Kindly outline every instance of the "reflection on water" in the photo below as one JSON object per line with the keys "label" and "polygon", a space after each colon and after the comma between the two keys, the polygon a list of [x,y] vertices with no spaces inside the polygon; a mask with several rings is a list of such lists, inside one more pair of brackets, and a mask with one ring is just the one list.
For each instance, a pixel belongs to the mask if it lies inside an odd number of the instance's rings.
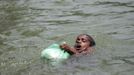
{"label": "reflection on water", "polygon": [[[134,71],[133,72],[134,66],[134,57],[133,53],[134,53],[133,49],[134,41],[134,9],[133,11],[134,5],[134,1],[132,0],[103,0],[45,0],[12,0],[14,1],[6,0],[1,0],[0,3],[0,74],[3,75],[95,75],[133,75]],[[55,42],[60,42],[65,41],[71,45],[73,45],[75,41],[76,36],[81,33],[86,33],[92,35],[95,40],[97,45],[95,50],[93,54],[86,56],[72,57],[59,65],[55,66],[50,65],[49,62],[45,61],[40,58],[40,54],[43,49],[47,47],[51,44]]]}

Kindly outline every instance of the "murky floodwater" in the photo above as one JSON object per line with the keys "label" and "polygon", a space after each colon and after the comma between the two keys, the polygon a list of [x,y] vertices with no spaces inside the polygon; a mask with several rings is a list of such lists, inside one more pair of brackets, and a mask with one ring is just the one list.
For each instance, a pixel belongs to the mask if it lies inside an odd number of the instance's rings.
{"label": "murky floodwater", "polygon": [[[0,75],[133,75],[134,73],[134,0],[11,0],[13,1],[7,0],[0,0]],[[96,49],[93,54],[89,56],[73,57],[69,59],[62,64],[55,67],[52,66],[43,61],[40,57],[40,54],[42,50],[51,44],[55,42],[59,42],[64,41],[72,45],[74,44],[75,38],[79,33],[86,33],[92,35],[96,42]]]}

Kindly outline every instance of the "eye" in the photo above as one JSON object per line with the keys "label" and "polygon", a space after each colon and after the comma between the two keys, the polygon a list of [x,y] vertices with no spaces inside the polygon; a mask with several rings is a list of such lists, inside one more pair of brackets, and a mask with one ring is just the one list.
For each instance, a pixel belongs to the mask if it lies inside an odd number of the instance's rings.
{"label": "eye", "polygon": [[76,40],[76,42],[77,44],[80,40],[78,37]]}
{"label": "eye", "polygon": [[83,42],[87,42],[86,41],[83,37],[82,40]]}

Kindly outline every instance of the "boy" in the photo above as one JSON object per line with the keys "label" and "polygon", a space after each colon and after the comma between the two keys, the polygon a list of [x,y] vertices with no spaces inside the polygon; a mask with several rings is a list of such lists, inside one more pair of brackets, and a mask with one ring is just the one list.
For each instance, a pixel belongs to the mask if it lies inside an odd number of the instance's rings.
{"label": "boy", "polygon": [[96,45],[94,40],[90,35],[86,34],[81,34],[77,36],[76,41],[74,47],[71,47],[65,43],[61,45],[60,44],[60,48],[61,48],[67,51],[72,55],[86,54],[91,53],[93,49],[94,48],[92,47]]}

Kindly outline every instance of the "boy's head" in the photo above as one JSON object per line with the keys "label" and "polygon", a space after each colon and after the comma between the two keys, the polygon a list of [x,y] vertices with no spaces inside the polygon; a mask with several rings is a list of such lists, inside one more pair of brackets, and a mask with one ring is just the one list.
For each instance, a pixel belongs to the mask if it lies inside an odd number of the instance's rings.
{"label": "boy's head", "polygon": [[82,34],[78,35],[76,39],[75,48],[77,50],[81,50],[79,51],[83,50],[81,51],[86,50],[89,48],[93,46],[95,46],[95,41],[94,40],[90,35],[86,34]]}

